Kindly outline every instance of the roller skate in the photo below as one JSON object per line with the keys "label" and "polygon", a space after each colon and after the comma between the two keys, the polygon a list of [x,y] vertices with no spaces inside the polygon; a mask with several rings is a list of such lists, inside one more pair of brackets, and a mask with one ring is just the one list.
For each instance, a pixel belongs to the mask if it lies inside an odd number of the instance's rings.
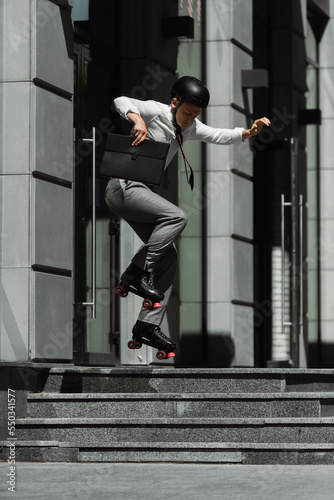
{"label": "roller skate", "polygon": [[176,343],[171,340],[163,333],[158,325],[151,324],[146,322],[137,321],[133,328],[132,333],[133,333],[132,338],[128,343],[128,347],[131,349],[140,349],[143,344],[159,349],[156,356],[159,360],[174,357],[175,355],[174,351],[176,347]]}
{"label": "roller skate", "polygon": [[115,288],[115,293],[121,297],[126,297],[129,291],[143,298],[144,298],[143,307],[150,310],[161,306],[160,301],[164,299],[164,294],[155,288],[151,280],[151,277],[149,272],[136,266],[135,264],[131,263],[130,265],[122,275],[120,280],[120,284]]}

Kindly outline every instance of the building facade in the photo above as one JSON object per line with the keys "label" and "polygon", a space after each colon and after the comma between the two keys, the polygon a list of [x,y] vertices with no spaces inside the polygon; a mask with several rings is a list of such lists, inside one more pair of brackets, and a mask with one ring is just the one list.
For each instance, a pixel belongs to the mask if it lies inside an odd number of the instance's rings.
{"label": "building facade", "polygon": [[[68,163],[66,159],[73,135],[73,77],[71,4],[67,2],[29,1],[22,0],[18,2],[2,1],[0,5],[2,46],[1,79],[1,227],[1,361],[28,361],[34,359],[72,359],[73,205],[73,168],[64,168]],[[66,332],[67,340],[60,343],[55,339],[59,332]]]}
{"label": "building facade", "polygon": [[175,158],[158,190],[186,211],[190,220],[178,243],[179,270],[169,311],[161,329],[179,343],[176,366],[247,367],[274,366],[332,367],[334,336],[332,328],[334,209],[331,193],[334,170],[331,151],[333,67],[331,48],[334,35],[334,0],[269,1],[265,0],[202,0],[198,2],[138,0],[0,0],[2,51],[0,74],[1,161],[0,170],[1,204],[1,318],[0,363],[70,363],[90,365],[149,365],[156,360],[150,348],[134,352],[126,348],[140,303],[138,298],[116,299],[112,289],[140,243],[129,229],[108,211],[103,196],[105,181],[97,176],[107,132],[129,133],[129,125],[121,121],[112,106],[113,99],[122,94],[141,99],[153,99],[168,103],[170,88],[177,78],[189,73],[205,81],[212,97],[201,119],[214,127],[249,127],[255,117],[268,116],[273,124],[254,140],[228,147],[187,143],[185,151],[195,171],[195,190],[191,192],[186,182],[181,161]]}

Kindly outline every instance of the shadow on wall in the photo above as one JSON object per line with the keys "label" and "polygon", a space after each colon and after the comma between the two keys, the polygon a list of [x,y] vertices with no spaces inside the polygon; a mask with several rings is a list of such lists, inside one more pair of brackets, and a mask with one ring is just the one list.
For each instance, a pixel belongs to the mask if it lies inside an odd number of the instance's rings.
{"label": "shadow on wall", "polygon": [[68,56],[71,59],[73,59],[73,28],[71,15],[71,11],[66,9],[60,9],[61,18],[63,26],[65,42],[67,50]]}
{"label": "shadow on wall", "polygon": [[334,343],[309,342],[308,347],[308,368],[313,369],[334,369]]}
{"label": "shadow on wall", "polygon": [[[10,364],[2,366],[0,366],[0,441],[3,441],[10,437],[8,433],[8,413],[9,409],[8,404],[9,398],[14,397],[15,401],[15,418],[25,418],[27,415],[27,392],[39,392],[43,391],[49,372],[49,368],[34,368],[22,366],[15,366]],[[0,461],[2,459],[0,454]]]}
{"label": "shadow on wall", "polygon": [[334,344],[332,343],[322,343],[320,350],[320,366],[322,369],[329,368],[334,368]]}
{"label": "shadow on wall", "polygon": [[179,347],[177,352],[176,365],[180,367],[197,367],[220,368],[229,368],[234,357],[235,349],[234,342],[228,334],[221,333],[220,335],[208,336],[207,339],[197,333],[188,332],[184,332],[180,341]]}

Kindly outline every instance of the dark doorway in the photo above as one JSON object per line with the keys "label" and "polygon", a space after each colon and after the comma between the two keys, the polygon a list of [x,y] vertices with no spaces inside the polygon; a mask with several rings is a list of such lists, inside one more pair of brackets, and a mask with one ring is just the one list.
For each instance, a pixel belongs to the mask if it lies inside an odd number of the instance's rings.
{"label": "dark doorway", "polygon": [[[112,96],[115,92],[114,88],[115,56],[112,51],[112,27],[115,18],[112,3],[101,2],[99,12],[92,6],[89,10],[89,19],[75,21],[74,68],[75,74],[74,103],[75,153],[75,296],[74,313],[74,360],[76,364],[112,366],[118,364],[118,308],[112,291],[118,267],[118,222],[109,211],[104,201],[104,193],[106,182],[98,177],[98,169],[103,153],[106,135],[115,129],[111,107]],[[98,29],[101,18],[105,21],[109,19],[110,30],[101,33]],[[93,134],[95,142],[95,169],[93,165]]]}

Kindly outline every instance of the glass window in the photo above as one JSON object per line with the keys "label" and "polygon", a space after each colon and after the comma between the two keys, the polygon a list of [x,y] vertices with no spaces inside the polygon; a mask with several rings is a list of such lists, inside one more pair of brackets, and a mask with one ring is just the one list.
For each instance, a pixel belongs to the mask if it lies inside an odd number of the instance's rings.
{"label": "glass window", "polygon": [[74,0],[74,4],[73,6],[72,13],[73,21],[87,21],[89,18],[89,0]]}

